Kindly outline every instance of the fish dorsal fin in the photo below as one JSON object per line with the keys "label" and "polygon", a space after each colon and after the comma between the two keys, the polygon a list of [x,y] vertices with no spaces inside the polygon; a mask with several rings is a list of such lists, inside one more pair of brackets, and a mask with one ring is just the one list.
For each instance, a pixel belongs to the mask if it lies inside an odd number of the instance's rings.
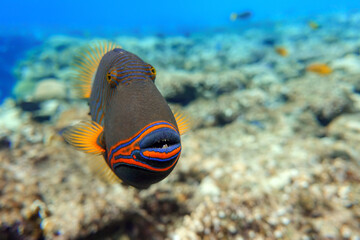
{"label": "fish dorsal fin", "polygon": [[89,164],[91,171],[95,173],[101,179],[110,184],[122,183],[120,182],[122,182],[111,169],[109,165],[106,163],[105,159],[101,156],[93,156],[93,157],[89,159]]}
{"label": "fish dorsal fin", "polygon": [[83,121],[65,130],[63,134],[64,139],[70,144],[77,149],[86,153],[97,154],[101,154],[105,152],[104,144],[102,139],[103,131],[103,127],[94,121]]}
{"label": "fish dorsal fin", "polygon": [[180,133],[180,135],[186,134],[185,133],[190,130],[191,126],[191,123],[189,118],[183,113],[179,110],[177,110],[177,109],[173,111],[174,116]]}
{"label": "fish dorsal fin", "polygon": [[102,58],[106,53],[116,48],[122,48],[116,44],[112,42],[106,41],[97,41],[97,42],[90,44],[87,49],[81,51],[75,59],[74,67],[75,75],[75,80],[76,82],[74,86],[76,90],[78,96],[82,98],[89,98],[91,93],[91,86],[96,73],[97,69]]}

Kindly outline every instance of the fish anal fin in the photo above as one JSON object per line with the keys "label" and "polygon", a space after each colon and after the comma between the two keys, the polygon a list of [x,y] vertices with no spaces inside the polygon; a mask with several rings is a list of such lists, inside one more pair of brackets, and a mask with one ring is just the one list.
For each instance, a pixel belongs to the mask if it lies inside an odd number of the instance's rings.
{"label": "fish anal fin", "polygon": [[82,151],[86,153],[97,154],[101,154],[105,152],[105,147],[103,143],[103,127],[94,121],[83,121],[79,123],[66,129],[62,135],[67,142],[78,150]]}

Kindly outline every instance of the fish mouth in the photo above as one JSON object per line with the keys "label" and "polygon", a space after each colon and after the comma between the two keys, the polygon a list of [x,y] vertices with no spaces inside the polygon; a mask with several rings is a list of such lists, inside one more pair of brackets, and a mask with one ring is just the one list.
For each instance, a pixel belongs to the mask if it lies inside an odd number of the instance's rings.
{"label": "fish mouth", "polygon": [[134,143],[133,149],[130,156],[124,156],[118,155],[114,157],[116,161],[119,157],[123,157],[123,159],[114,164],[113,168],[117,176],[126,183],[141,189],[146,188],[152,184],[160,181],[170,174],[170,173],[176,165],[181,153],[181,145],[179,132],[174,128],[167,127],[167,123],[161,127],[149,132],[143,136],[139,142]]}
{"label": "fish mouth", "polygon": [[143,150],[160,150],[171,151],[176,148],[181,144],[180,141],[180,135],[175,131],[171,129],[167,128],[162,128],[154,131],[145,136],[139,143],[140,149]]}

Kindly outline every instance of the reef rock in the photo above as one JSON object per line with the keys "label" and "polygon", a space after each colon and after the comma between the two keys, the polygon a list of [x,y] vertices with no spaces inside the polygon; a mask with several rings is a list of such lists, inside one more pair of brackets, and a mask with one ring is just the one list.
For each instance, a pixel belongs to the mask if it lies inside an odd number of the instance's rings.
{"label": "reef rock", "polygon": [[45,79],[40,81],[36,84],[36,86],[35,91],[33,95],[34,100],[40,100],[59,99],[65,99],[67,95],[67,90],[64,82],[54,79]]}

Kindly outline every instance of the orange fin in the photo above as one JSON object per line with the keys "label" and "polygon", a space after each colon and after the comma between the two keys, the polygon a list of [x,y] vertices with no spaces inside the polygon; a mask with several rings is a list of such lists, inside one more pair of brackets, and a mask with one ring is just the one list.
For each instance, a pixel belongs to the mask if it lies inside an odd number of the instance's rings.
{"label": "orange fin", "polygon": [[78,96],[84,98],[89,98],[91,93],[91,86],[94,78],[96,74],[97,69],[102,58],[106,53],[116,48],[122,48],[114,43],[106,41],[99,41],[89,45],[87,49],[81,51],[75,59],[74,69],[75,73],[75,82],[74,86],[76,90]]}
{"label": "orange fin", "polygon": [[190,119],[184,114],[178,110],[174,110],[176,111],[173,111],[174,116],[179,129],[180,135],[182,135],[186,133],[186,132],[190,130],[191,126]]}
{"label": "orange fin", "polygon": [[105,149],[102,142],[103,127],[94,121],[89,122],[83,121],[71,127],[64,131],[63,136],[66,141],[77,149],[86,153],[99,154],[104,153]]}
{"label": "orange fin", "polygon": [[122,182],[111,169],[102,156],[93,156],[97,159],[90,159],[89,164],[91,170],[98,176],[103,180],[108,183],[111,184],[121,183]]}

